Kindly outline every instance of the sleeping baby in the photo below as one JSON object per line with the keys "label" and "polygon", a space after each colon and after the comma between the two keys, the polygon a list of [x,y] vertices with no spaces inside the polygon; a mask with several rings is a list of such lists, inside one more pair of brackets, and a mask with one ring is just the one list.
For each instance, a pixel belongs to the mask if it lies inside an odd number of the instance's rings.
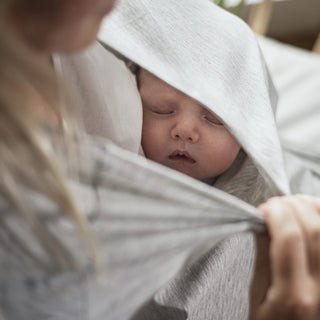
{"label": "sleeping baby", "polygon": [[205,180],[216,177],[224,172],[231,166],[237,155],[240,149],[240,145],[227,129],[217,116],[216,116],[202,105],[193,99],[169,85],[144,69],[140,69],[138,75],[138,84],[143,106],[143,116],[142,145],[144,153],[147,158],[188,175],[196,179]]}

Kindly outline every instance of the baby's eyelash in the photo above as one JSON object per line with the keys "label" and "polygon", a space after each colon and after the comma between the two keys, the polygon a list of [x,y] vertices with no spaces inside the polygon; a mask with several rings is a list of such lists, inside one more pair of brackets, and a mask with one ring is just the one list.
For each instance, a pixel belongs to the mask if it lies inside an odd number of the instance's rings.
{"label": "baby's eyelash", "polygon": [[154,113],[162,115],[171,114],[173,113],[173,110],[163,111],[155,110],[151,111],[154,112]]}
{"label": "baby's eyelash", "polygon": [[170,107],[170,106],[152,105],[145,105],[145,107],[151,111],[153,113],[161,115],[166,115],[174,113],[174,108]]}
{"label": "baby's eyelash", "polygon": [[204,116],[205,120],[206,120],[211,123],[217,125],[223,126],[223,123],[216,117],[212,115],[211,115],[208,114]]}

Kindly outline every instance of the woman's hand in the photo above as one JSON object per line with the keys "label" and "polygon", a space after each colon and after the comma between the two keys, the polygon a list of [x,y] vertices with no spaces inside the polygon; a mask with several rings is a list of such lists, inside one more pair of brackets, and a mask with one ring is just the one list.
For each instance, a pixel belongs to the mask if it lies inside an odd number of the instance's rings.
{"label": "woman's hand", "polygon": [[302,195],[282,197],[272,198],[258,208],[264,214],[270,235],[265,234],[257,236],[257,254],[255,270],[252,282],[251,291],[250,320],[284,320],[288,319],[315,320],[320,320],[320,198]]}

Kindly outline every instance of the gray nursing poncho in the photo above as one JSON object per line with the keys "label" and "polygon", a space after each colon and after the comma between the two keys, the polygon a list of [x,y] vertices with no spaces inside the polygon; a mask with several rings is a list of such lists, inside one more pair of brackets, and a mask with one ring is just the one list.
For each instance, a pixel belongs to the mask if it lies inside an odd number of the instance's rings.
{"label": "gray nursing poncho", "polygon": [[[55,240],[70,253],[77,265],[76,270],[55,263],[46,248],[39,245],[32,233],[12,211],[5,199],[1,199],[2,220],[0,232],[0,308],[8,319],[110,320],[141,319],[205,320],[210,319],[248,319],[248,293],[254,258],[253,235],[247,231],[258,231],[264,228],[263,219],[255,207],[271,196],[290,193],[290,184],[304,192],[301,182],[308,180],[318,183],[310,168],[316,161],[302,162],[298,154],[285,156],[292,159],[288,178],[274,118],[276,98],[262,56],[254,36],[244,23],[206,0],[168,0],[164,2],[148,0],[122,0],[102,27],[100,41],[123,59],[128,59],[148,70],[166,82],[197,100],[218,115],[242,145],[242,151],[231,168],[220,176],[213,187],[161,166],[121,148],[121,138],[116,141],[120,147],[105,139],[91,136],[77,146],[87,160],[80,164],[79,181],[70,179],[69,187],[87,219],[100,254],[102,271],[96,272],[85,251],[77,229],[64,216],[57,206],[37,193],[25,192],[26,201],[32,204],[35,214]],[[86,78],[77,78],[78,61],[94,64],[90,57],[94,50],[105,50],[99,45],[76,57],[61,57],[59,70],[64,76],[69,77],[80,94],[86,94]],[[107,53],[108,63],[120,64],[112,54]],[[96,96],[103,96],[100,88],[94,88]],[[129,103],[121,108],[132,108]],[[85,70],[90,73],[94,68]]]}

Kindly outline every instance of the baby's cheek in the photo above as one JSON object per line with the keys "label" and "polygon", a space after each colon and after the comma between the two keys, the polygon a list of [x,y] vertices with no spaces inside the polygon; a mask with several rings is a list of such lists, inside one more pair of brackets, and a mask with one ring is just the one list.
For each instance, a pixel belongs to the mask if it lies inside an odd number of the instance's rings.
{"label": "baby's cheek", "polygon": [[237,142],[233,137],[230,137],[225,144],[224,151],[223,151],[226,162],[231,163],[234,161],[240,149],[240,145]]}
{"label": "baby's cheek", "polygon": [[208,156],[208,159],[211,159],[211,165],[214,163],[215,170],[217,170],[216,174],[220,174],[227,170],[231,166],[235,159],[240,149],[240,145],[238,143],[229,132],[225,132],[222,134],[217,136],[210,141],[212,142],[209,150],[210,156]]}
{"label": "baby's cheek", "polygon": [[147,158],[154,160],[155,155],[156,157],[157,150],[159,147],[159,136],[157,130],[157,129],[153,124],[148,121],[144,123],[142,133],[142,147]]}
{"label": "baby's cheek", "polygon": [[226,130],[220,137],[223,144],[224,153],[225,153],[230,156],[231,159],[236,157],[240,149],[240,145],[238,142],[229,131]]}

